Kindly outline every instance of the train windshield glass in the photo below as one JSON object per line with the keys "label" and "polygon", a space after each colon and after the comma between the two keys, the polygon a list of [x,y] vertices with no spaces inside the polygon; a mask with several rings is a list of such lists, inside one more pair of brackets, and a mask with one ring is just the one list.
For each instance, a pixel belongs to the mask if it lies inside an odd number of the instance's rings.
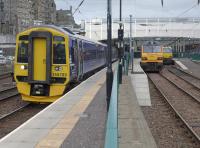
{"label": "train windshield glass", "polygon": [[53,57],[53,64],[66,64],[66,58],[65,45],[60,43],[56,44],[54,44]]}
{"label": "train windshield glass", "polygon": [[163,47],[163,52],[166,53],[171,53],[172,52],[172,48],[166,47],[164,49]]}
{"label": "train windshield glass", "polygon": [[143,46],[143,50],[145,50],[142,52],[149,53],[157,53],[162,52],[161,49],[161,47],[159,46]]}
{"label": "train windshield glass", "polygon": [[28,44],[27,44],[23,42],[19,44],[18,53],[17,61],[20,63],[28,63]]}

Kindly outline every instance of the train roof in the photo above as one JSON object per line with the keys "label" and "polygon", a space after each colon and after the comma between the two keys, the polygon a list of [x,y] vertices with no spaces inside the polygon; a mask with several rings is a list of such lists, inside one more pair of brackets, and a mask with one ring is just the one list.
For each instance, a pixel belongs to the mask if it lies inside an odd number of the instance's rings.
{"label": "train roof", "polygon": [[107,45],[97,41],[92,40],[83,36],[73,33],[71,30],[66,27],[61,27],[53,25],[36,25],[38,26],[34,26],[27,28],[29,29],[25,29],[28,30],[34,28],[48,28],[46,27],[56,30],[65,34],[67,34],[71,37],[77,38],[90,42],[103,45],[103,46],[107,46]]}

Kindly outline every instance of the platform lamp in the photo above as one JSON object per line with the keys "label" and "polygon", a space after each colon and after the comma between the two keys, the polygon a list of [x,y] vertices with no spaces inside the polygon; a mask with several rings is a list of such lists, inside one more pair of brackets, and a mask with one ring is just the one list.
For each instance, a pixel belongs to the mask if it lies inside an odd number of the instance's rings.
{"label": "platform lamp", "polygon": [[107,99],[107,112],[109,109],[109,107],[111,95],[112,87],[113,78],[112,63],[112,59],[111,61],[112,57],[112,17],[111,10],[112,12],[111,5],[111,0],[107,0],[107,42],[108,46],[107,53],[107,66],[106,79],[106,83],[107,87],[106,85],[107,96],[106,101]]}

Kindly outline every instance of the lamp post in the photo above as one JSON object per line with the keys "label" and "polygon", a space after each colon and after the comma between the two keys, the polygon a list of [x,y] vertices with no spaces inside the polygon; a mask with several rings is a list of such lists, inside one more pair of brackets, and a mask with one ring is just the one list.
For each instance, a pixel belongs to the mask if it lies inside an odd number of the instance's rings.
{"label": "lamp post", "polygon": [[3,15],[4,11],[4,2],[1,0],[0,1],[0,18],[1,22],[0,20],[0,25],[1,29],[0,27],[0,33],[3,33],[3,17],[4,13]]}
{"label": "lamp post", "polygon": [[134,51],[132,47],[132,15],[130,15],[130,48],[131,62],[131,73],[133,74],[134,73],[133,70],[133,65],[134,55]]}
{"label": "lamp post", "polygon": [[122,27],[123,27],[122,20],[122,0],[120,0],[120,20],[118,34],[119,48],[119,63],[120,61],[119,66],[119,82],[121,85],[122,81],[122,58],[123,50],[122,52],[123,48],[123,41],[124,31]]}
{"label": "lamp post", "polygon": [[107,87],[106,85],[107,95],[107,99],[106,97],[107,103],[107,110],[109,110],[110,98],[111,98],[112,84],[113,78],[112,63],[112,59],[111,61],[112,57],[112,24],[111,7],[111,0],[107,0],[107,42],[108,46],[107,53],[107,68],[106,77],[106,81]]}

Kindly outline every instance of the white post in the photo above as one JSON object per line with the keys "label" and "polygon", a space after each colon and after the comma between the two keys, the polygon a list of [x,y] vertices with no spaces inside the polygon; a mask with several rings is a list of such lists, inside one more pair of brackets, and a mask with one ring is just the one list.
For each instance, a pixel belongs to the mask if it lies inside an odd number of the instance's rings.
{"label": "white post", "polygon": [[158,17],[157,22],[157,34],[159,37],[160,27],[160,22]]}
{"label": "white post", "polygon": [[130,48],[132,48],[132,15],[130,15]]}
{"label": "white post", "polygon": [[102,27],[103,23],[103,19],[101,19],[101,41],[103,38],[103,25]]}
{"label": "white post", "polygon": [[137,22],[135,17],[135,21],[134,32],[136,38],[137,33],[137,29],[136,26],[137,28],[136,24]]}
{"label": "white post", "polygon": [[92,20],[90,18],[90,40],[92,37]]}
{"label": "white post", "polygon": [[147,27],[148,23],[148,19],[146,17],[146,24],[145,33],[146,37],[148,33],[148,28]]}

